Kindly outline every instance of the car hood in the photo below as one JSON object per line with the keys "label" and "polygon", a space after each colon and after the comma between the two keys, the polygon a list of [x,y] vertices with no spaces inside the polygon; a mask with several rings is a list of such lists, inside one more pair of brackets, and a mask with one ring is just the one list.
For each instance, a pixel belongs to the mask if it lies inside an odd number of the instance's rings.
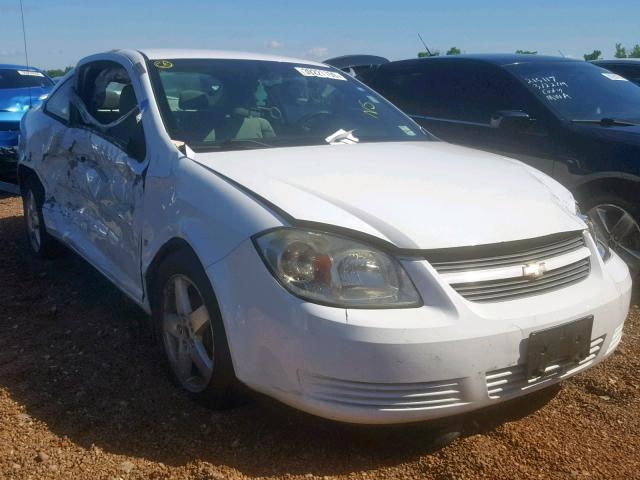
{"label": "car hood", "polygon": [[52,87],[31,87],[29,88],[0,89],[0,112],[24,113],[31,106],[36,106],[42,102],[41,96],[48,94],[51,91]]}
{"label": "car hood", "polygon": [[431,249],[494,243],[536,237],[564,231],[583,229],[586,225],[574,214],[575,205],[569,192],[549,177],[515,160],[442,142],[402,142],[263,149],[243,151],[200,153],[192,155],[194,160],[250,190],[296,219],[333,225],[355,230],[378,237],[405,249]]}

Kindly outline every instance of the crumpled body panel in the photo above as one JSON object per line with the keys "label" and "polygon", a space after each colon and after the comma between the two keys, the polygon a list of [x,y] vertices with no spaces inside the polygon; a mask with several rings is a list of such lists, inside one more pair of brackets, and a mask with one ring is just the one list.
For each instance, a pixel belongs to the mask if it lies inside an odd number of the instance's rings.
{"label": "crumpled body panel", "polygon": [[[140,276],[140,225],[135,213],[141,209],[144,187],[143,173],[146,165],[131,158],[118,147],[101,136],[85,128],[70,128],[57,122],[48,122],[44,128],[37,130],[36,136],[42,137],[41,143],[34,138],[30,140],[29,160],[25,164],[31,164],[37,171],[45,189],[43,212],[48,229],[80,252],[99,268],[122,284],[127,293],[138,298],[142,292]],[[36,144],[41,146],[40,151],[35,151]]]}

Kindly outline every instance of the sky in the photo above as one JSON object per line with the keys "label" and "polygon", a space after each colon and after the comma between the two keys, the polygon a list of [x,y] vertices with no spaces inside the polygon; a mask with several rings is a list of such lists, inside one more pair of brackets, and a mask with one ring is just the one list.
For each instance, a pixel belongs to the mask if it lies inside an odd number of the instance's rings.
{"label": "sky", "polygon": [[[86,55],[115,48],[171,47],[176,48],[204,48],[268,53],[320,60],[335,56],[357,53],[377,54],[392,59],[415,57],[422,47],[416,34],[421,34],[430,49],[444,52],[454,45],[466,53],[513,52],[517,49],[532,50],[545,54],[579,57],[595,49],[602,50],[604,58],[612,58],[615,43],[621,43],[629,48],[640,42],[640,0],[619,0],[612,2],[597,0],[510,0],[458,0],[449,2],[422,0],[323,0],[319,1],[251,0],[154,0],[64,0],[23,0],[28,49],[30,64],[47,69],[72,65]],[[19,0],[0,0],[0,63],[24,63],[24,57]]]}

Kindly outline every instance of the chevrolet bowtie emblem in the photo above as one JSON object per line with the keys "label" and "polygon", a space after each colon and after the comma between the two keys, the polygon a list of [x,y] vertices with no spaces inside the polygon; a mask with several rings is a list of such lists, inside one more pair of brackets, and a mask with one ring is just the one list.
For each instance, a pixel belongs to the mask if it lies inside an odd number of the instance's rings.
{"label": "chevrolet bowtie emblem", "polygon": [[529,279],[535,279],[541,277],[546,271],[546,266],[544,262],[536,263],[528,264],[523,266],[523,276]]}

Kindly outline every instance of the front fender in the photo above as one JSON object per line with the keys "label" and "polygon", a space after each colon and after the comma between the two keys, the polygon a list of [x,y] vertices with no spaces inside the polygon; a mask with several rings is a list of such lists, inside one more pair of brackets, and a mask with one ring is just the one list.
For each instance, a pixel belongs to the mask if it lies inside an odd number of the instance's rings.
{"label": "front fender", "polygon": [[283,225],[282,219],[276,214],[221,177],[186,157],[179,157],[174,160],[171,174],[167,176],[154,176],[151,170],[147,176],[145,190],[143,235],[141,264],[143,276],[162,247],[173,239],[179,238],[189,244],[205,269],[230,253],[245,240],[258,232]]}

